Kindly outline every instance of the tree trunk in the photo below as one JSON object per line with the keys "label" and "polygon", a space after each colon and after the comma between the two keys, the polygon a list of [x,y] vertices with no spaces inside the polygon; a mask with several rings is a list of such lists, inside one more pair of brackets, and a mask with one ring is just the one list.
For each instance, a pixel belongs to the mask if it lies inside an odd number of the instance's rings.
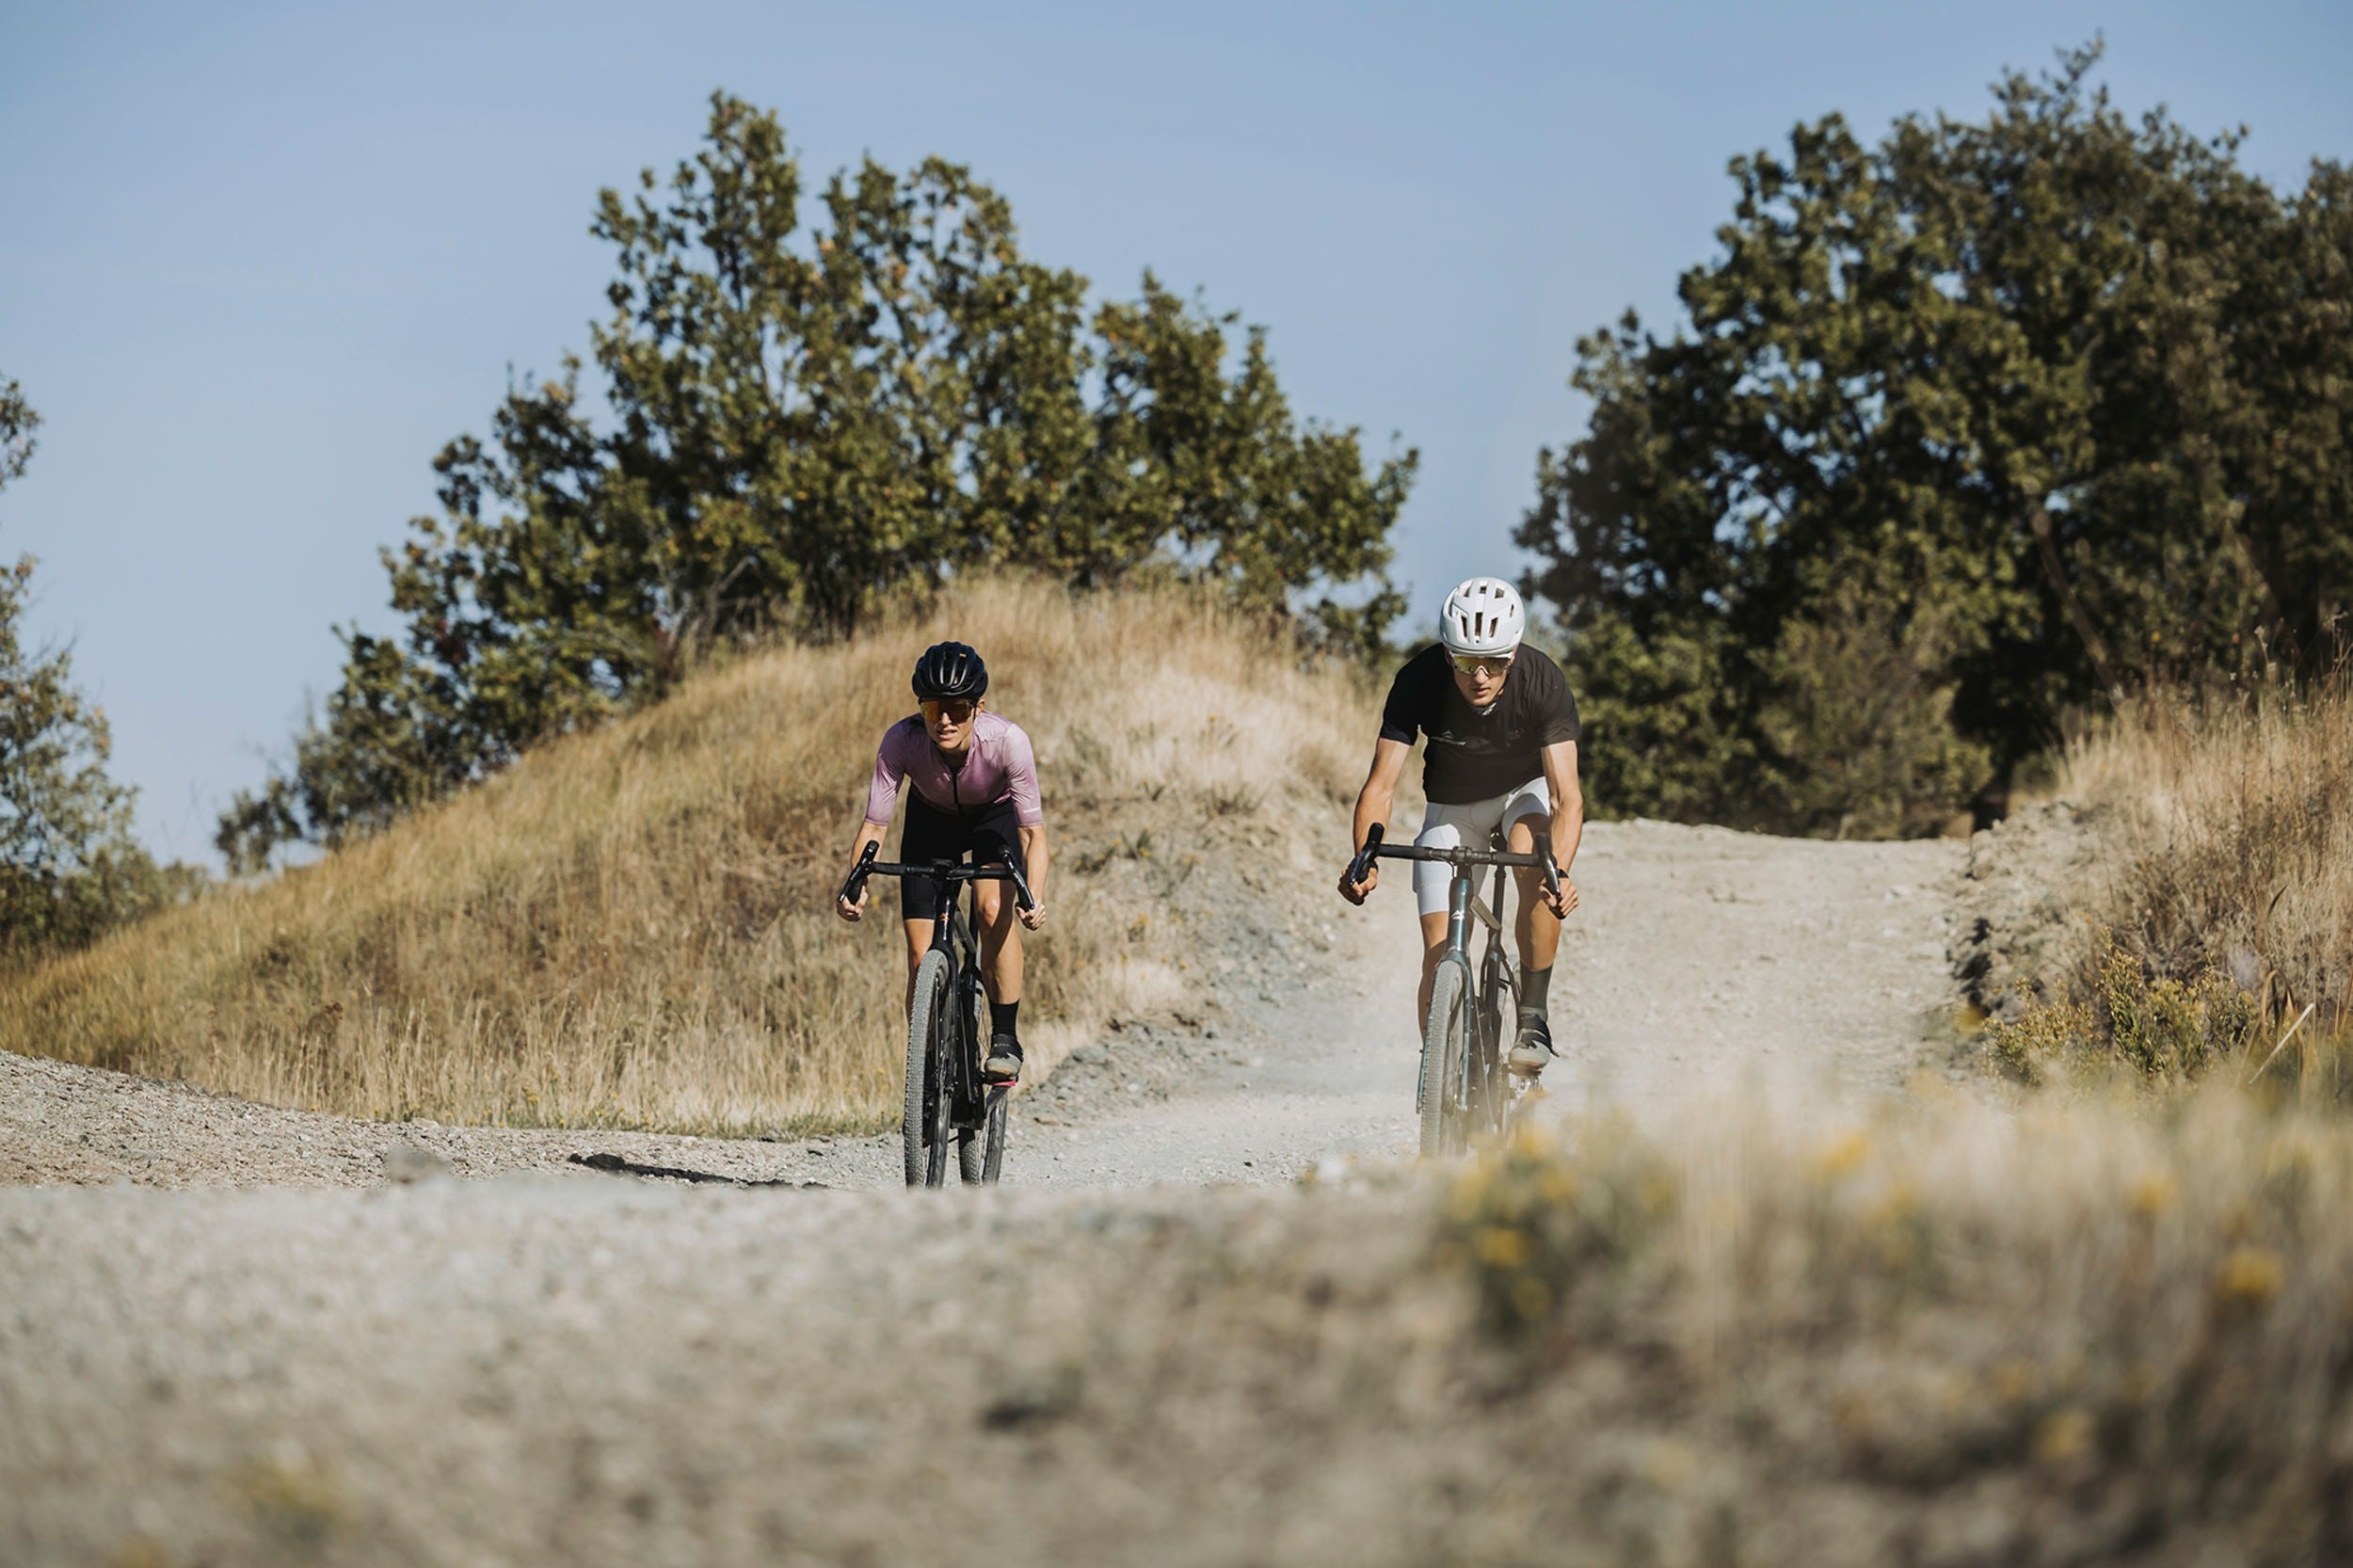
{"label": "tree trunk", "polygon": [[2053,526],[2047,508],[2039,497],[2026,501],[2026,517],[2044,572],[2094,666],[2095,676],[2113,702],[2123,696],[2106,646],[2095,628],[2072,585],[2056,545]]}

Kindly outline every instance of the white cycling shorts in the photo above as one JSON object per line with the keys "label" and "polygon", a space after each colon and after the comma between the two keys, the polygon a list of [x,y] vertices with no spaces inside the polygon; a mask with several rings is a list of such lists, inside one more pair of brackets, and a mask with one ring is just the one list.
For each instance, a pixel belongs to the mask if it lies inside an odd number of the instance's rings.
{"label": "white cycling shorts", "polygon": [[[1415,841],[1417,846],[1438,848],[1482,847],[1523,817],[1551,813],[1547,783],[1541,776],[1502,795],[1484,800],[1459,804],[1428,803],[1422,827]],[[1446,914],[1454,868],[1441,862],[1416,861],[1413,870],[1413,884],[1420,915]]]}

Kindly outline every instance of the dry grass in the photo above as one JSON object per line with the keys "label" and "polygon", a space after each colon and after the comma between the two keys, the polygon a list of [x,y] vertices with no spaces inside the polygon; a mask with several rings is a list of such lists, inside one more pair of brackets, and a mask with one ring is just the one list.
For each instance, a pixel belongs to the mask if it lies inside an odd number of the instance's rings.
{"label": "dry grass", "polygon": [[[1652,1143],[1608,1125],[1580,1127],[1562,1144],[1525,1143],[1461,1172],[1440,1227],[1438,1265],[1467,1280],[1488,1341],[1506,1351],[1529,1428],[1572,1422],[1616,1467],[1564,1454],[1555,1474],[1563,1519],[1639,1527],[1643,1547],[1615,1560],[2314,1562],[2353,1546],[2353,1461],[2342,1444],[2353,1408],[2352,1131],[2335,1118],[2265,1114],[2247,1096],[2220,1088],[2195,1094],[2160,1118],[2102,1096],[2041,1096],[2015,1113],[1945,1091],[1839,1128],[1754,1105],[1693,1109],[1689,1135]],[[1744,1549],[1711,1554],[1707,1537],[1724,1531]]]}
{"label": "dry grass", "polygon": [[2069,746],[2062,789],[2082,801],[2116,807],[2123,818],[2123,848],[2109,924],[2160,972],[2184,980],[2211,961],[2291,1013],[2312,1002],[2332,1016],[2353,1003],[2353,669],[2304,685],[2266,684],[2248,693],[2219,690],[2196,696],[2164,696],[2137,702]]}
{"label": "dry grass", "polygon": [[[2297,1018],[2304,1020],[2281,1064],[2309,1088],[2334,1093],[2353,1020],[2353,668],[2314,680],[2154,695],[2134,701],[2069,744],[2058,792],[2102,812],[2107,853],[2097,885],[2083,890],[2086,917],[2053,991],[2086,1013],[2088,1031],[2048,1015],[2027,1022],[2046,1034],[2096,1034],[2106,1048],[2136,1030],[2158,1048],[2116,1051],[2144,1072],[2222,1061],[2249,1075]],[[2251,1020],[2225,1003],[2227,990],[2250,1001]]]}
{"label": "dry grass", "polygon": [[925,644],[950,634],[978,644],[992,663],[992,702],[1035,741],[1056,856],[1048,932],[1031,940],[1032,1059],[1047,1063],[1109,1016],[1164,1005],[1183,990],[1182,960],[1120,879],[1080,872],[1126,856],[1150,833],[1163,853],[1330,811],[1351,782],[1373,697],[1346,671],[1306,669],[1281,636],[1179,592],[1082,599],[1036,583],[991,582],[954,590],[922,612],[842,647],[777,648],[704,675],[659,708],[542,749],[502,776],[371,841],[134,928],[86,952],[0,981],[0,1046],[201,1084],[256,1099],[375,1117],[714,1131],[882,1124],[898,1099],[903,966],[890,893],[878,894],[879,919],[848,928],[830,914],[877,738],[910,709],[905,674]]}

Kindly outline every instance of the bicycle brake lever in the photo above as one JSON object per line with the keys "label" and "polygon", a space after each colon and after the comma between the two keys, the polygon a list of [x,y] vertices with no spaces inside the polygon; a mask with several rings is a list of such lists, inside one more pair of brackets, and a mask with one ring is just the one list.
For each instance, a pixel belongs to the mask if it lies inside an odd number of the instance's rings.
{"label": "bicycle brake lever", "polygon": [[855,905],[871,873],[870,869],[877,859],[880,844],[878,840],[867,845],[858,861],[845,881],[839,896],[840,901]]}
{"label": "bicycle brake lever", "polygon": [[1007,872],[1014,884],[1016,908],[1022,910],[1031,910],[1036,907],[1035,901],[1019,868],[1008,860],[1005,864]]}
{"label": "bicycle brake lever", "polygon": [[1376,856],[1376,852],[1385,838],[1385,825],[1376,822],[1369,828],[1364,845],[1351,862],[1348,877],[1352,884],[1361,884],[1366,878]]}

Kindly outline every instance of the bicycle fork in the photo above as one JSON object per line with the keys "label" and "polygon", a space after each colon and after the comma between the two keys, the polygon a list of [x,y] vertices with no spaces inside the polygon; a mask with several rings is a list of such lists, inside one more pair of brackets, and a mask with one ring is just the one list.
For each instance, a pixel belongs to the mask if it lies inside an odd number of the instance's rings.
{"label": "bicycle fork", "polygon": [[1469,950],[1468,925],[1473,890],[1472,878],[1458,874],[1450,880],[1446,957],[1460,957],[1465,962],[1466,982]]}

